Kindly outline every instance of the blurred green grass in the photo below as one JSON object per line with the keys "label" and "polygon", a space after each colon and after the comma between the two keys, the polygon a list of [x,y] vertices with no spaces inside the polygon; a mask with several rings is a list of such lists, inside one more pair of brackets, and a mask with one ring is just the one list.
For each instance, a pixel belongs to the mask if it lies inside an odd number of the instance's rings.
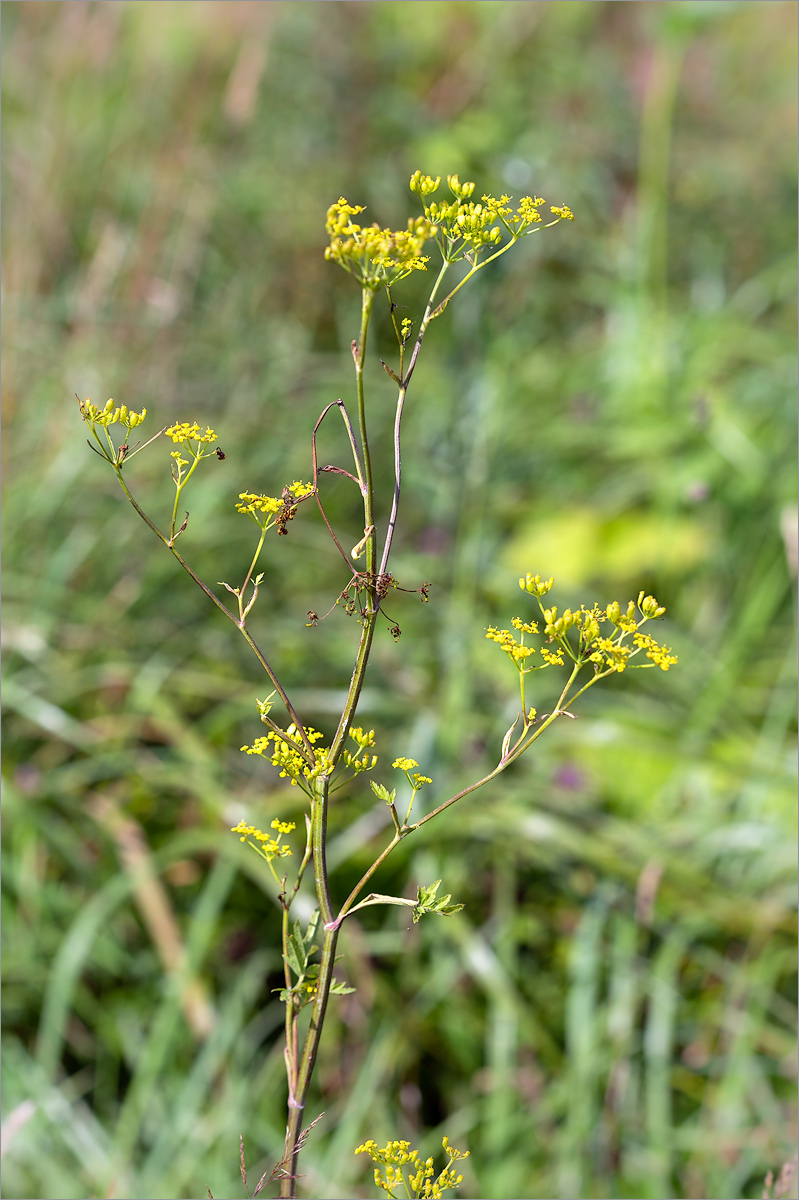
{"label": "blurred green grass", "polygon": [[[238,1196],[237,1138],[243,1132],[253,1180],[281,1153],[283,1081],[276,986],[278,918],[268,885],[226,829],[243,812],[268,819],[302,812],[298,799],[244,755],[263,685],[246,653],[135,519],[85,447],[73,393],[150,408],[156,422],[194,418],[214,424],[228,457],[195,487],[185,553],[209,581],[241,574],[250,532],[231,508],[236,492],[308,476],[309,430],[321,406],[350,389],[348,349],[358,302],[349,280],[322,261],[324,209],[341,193],[386,223],[406,219],[410,171],[457,172],[488,190],[535,191],[572,206],[579,220],[520,247],[431,329],[404,435],[406,481],[395,573],[434,584],[429,607],[397,602],[403,640],[379,639],[362,711],[385,757],[413,753],[445,793],[491,762],[513,711],[513,681],[483,631],[518,611],[517,575],[530,568],[556,575],[563,604],[651,591],[669,606],[668,633],[681,665],[666,677],[621,677],[511,774],[402,848],[380,877],[384,892],[440,877],[467,909],[458,919],[406,929],[401,915],[368,910],[345,938],[343,968],[359,990],[338,1005],[323,1049],[303,1186],[308,1197],[372,1194],[354,1147],[363,1138],[411,1137],[428,1153],[442,1133],[469,1150],[466,1196],[752,1197],[795,1148],[795,212],[796,6],[789,3],[191,3],[51,3],[2,5],[5,591],[3,1196]],[[327,730],[349,673],[354,631],[341,614],[308,631],[306,609],[324,611],[345,582],[316,520],[305,515],[265,555],[270,587],[256,624],[306,717]],[[332,816],[333,889],[344,896],[367,862],[383,816],[356,796]],[[154,513],[168,503],[169,485],[155,453],[136,459],[131,481]],[[373,437],[390,430],[390,392],[376,359],[390,344],[384,322],[372,344]],[[331,481],[331,511],[342,529],[360,536],[349,492]],[[334,462],[342,444],[333,430],[324,453]]]}

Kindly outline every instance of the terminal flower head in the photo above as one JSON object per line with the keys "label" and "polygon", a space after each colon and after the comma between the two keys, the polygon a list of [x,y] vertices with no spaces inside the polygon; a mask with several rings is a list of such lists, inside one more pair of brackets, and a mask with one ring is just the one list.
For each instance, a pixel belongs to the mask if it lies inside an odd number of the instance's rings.
{"label": "terminal flower head", "polygon": [[328,209],[326,228],[331,240],[325,250],[325,259],[336,262],[356,278],[363,287],[372,290],[394,284],[414,271],[427,269],[428,257],[421,254],[425,244],[436,231],[426,218],[410,218],[406,229],[394,231],[377,225],[365,226],[352,219],[364,211],[363,206],[350,205],[343,196]]}

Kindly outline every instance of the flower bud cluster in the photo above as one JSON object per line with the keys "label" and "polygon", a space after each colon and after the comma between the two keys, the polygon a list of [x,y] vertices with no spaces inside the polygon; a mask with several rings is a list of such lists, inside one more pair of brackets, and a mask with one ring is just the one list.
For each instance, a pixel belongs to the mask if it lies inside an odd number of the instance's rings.
{"label": "flower bud cluster", "polygon": [[519,579],[519,584],[520,588],[535,596],[540,597],[547,594],[551,589],[555,580],[552,577],[545,581],[541,580],[540,574],[533,575],[528,571],[524,577]]}
{"label": "flower bud cluster", "polygon": [[[613,602],[607,606],[606,613],[607,619],[615,625],[626,632],[634,632],[638,624],[636,616],[636,604],[631,600],[628,604],[626,611],[622,611],[621,607],[618,601]],[[660,614],[664,613],[665,609],[661,607]]]}
{"label": "flower bud cluster", "polygon": [[411,178],[409,186],[411,191],[424,198],[437,190],[441,182],[441,177],[437,176],[434,180],[431,176],[427,175],[423,176],[420,170],[416,170]]}
{"label": "flower bud cluster", "polygon": [[[356,774],[373,769],[378,761],[378,756],[374,754],[370,755],[365,752],[359,758],[357,751],[354,755],[348,750],[344,748],[343,757],[346,766]],[[349,730],[349,736],[354,740],[361,751],[365,751],[374,746],[375,742],[374,730],[365,731],[359,727],[354,727]]]}
{"label": "flower bud cluster", "polygon": [[92,426],[98,425],[107,427],[118,422],[131,430],[142,423],[147,413],[146,407],[139,412],[128,409],[126,405],[116,406],[114,399],[109,399],[101,410],[88,399],[80,402],[80,409],[84,420]]}
{"label": "flower bud cluster", "polygon": [[646,618],[658,618],[665,614],[666,608],[658,604],[657,600],[651,595],[645,597],[642,590],[638,597],[638,607]]}

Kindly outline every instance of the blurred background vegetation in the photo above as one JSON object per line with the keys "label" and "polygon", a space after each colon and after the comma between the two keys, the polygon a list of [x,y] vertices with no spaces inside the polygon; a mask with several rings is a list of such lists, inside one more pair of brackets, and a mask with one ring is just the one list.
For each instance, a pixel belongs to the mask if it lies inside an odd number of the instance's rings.
{"label": "blurred background vegetation", "polygon": [[[491,765],[516,706],[515,674],[483,632],[526,610],[515,580],[526,569],[556,576],[560,605],[654,593],[669,609],[663,638],[681,656],[678,670],[627,674],[599,692],[508,775],[405,843],[379,877],[383,892],[442,877],[465,913],[409,929],[401,910],[370,909],[345,929],[341,970],[358,990],[337,1002],[321,1055],[302,1189],[309,1198],[373,1195],[358,1141],[406,1136],[431,1153],[443,1133],[470,1152],[463,1190],[468,1197],[754,1197],[795,1148],[795,280],[796,4],[776,2],[3,3],[5,715],[3,1196],[35,1197],[239,1197],[237,1136],[242,1132],[252,1181],[281,1154],[284,1117],[277,913],[268,874],[227,829],[236,819],[302,818],[302,799],[238,747],[261,733],[253,702],[269,690],[245,647],[126,505],[111,474],[89,453],[73,394],[150,409],[152,429],[177,419],[211,423],[228,457],[208,464],[193,491],[182,551],[209,582],[240,577],[252,550],[252,526],[232,510],[236,494],[309,477],[309,430],[323,404],[350,393],[358,289],[322,257],[324,211],[341,193],[387,224],[418,211],[406,185],[413,169],[477,180],[477,191],[536,193],[571,205],[578,219],[525,243],[475,283],[430,330],[406,421],[406,491],[394,572],[409,586],[432,582],[430,605],[407,596],[390,606],[404,633],[398,645],[381,630],[361,713],[384,759],[413,754],[444,796]],[[254,628],[312,725],[332,729],[358,630],[340,611],[308,630],[306,609],[325,610],[346,581],[316,515],[302,510],[288,538],[270,542]],[[343,898],[379,843],[383,815],[363,788],[333,812],[333,891]],[[378,475],[390,466],[391,388],[376,359],[392,347],[381,316],[369,366]],[[131,463],[130,484],[158,522],[170,499],[162,444]],[[329,478],[330,511],[353,544],[361,534],[352,489]],[[322,461],[345,461],[340,431],[330,426]],[[410,284],[399,299],[414,316],[422,292]]]}

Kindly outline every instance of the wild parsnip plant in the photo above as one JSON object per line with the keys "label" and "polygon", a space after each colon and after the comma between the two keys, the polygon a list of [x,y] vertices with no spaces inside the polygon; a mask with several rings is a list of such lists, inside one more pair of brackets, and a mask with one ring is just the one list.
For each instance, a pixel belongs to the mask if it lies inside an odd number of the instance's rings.
{"label": "wild parsnip plant", "polygon": [[[190,522],[183,495],[201,461],[225,457],[213,429],[188,422],[174,423],[143,442],[131,441],[148,414],[109,400],[102,409],[86,400],[79,405],[91,435],[90,446],[109,464],[129,502],[195,582],[244,637],[273,687],[256,711],[268,731],[241,750],[262,757],[308,796],[304,845],[297,841],[295,824],[275,819],[267,833],[243,820],[232,831],[261,856],[272,876],[281,909],[288,1117],[284,1157],[254,1192],[279,1179],[281,1197],[295,1197],[299,1152],[311,1126],[303,1130],[305,1109],[330,996],[353,990],[333,976],[338,936],[346,919],[369,905],[397,905],[409,908],[414,922],[426,914],[455,915],[463,906],[438,893],[442,880],[418,887],[415,899],[366,890],[386,859],[405,838],[505,771],[561,716],[572,716],[576,700],[600,681],[629,667],[670,667],[677,659],[642,628],[666,611],[653,597],[640,592],[637,602],[583,605],[574,611],[547,605],[553,580],[529,573],[518,582],[532,610],[512,618],[511,629],[488,628],[487,635],[509,658],[519,677],[519,712],[501,742],[497,764],[488,774],[448,798],[436,796],[434,781],[414,759],[402,755],[391,763],[393,776],[372,778],[379,762],[374,732],[355,723],[378,620],[389,595],[399,589],[428,600],[429,584],[396,580],[390,566],[402,489],[401,429],[404,410],[427,330],[468,282],[522,239],[574,216],[567,205],[551,206],[547,220],[543,198],[526,196],[514,208],[509,196],[472,198],[476,185],[448,176],[449,198],[436,200],[441,181],[416,171],[409,184],[424,210],[399,231],[357,222],[364,209],[341,198],[328,209],[326,258],[350,272],[361,291],[361,328],[352,343],[355,405],[336,398],[319,415],[311,436],[311,479],[287,482],[276,495],[240,491],[235,509],[255,523],[258,533],[252,558],[240,582],[219,584],[234,599],[225,601],[189,566],[178,545]],[[329,739],[298,712],[269,657],[255,641],[246,622],[267,581],[257,564],[268,533],[285,537],[300,508],[313,500],[343,565],[341,593],[331,601],[357,620],[360,633],[346,698],[335,731]],[[328,813],[334,792],[366,775],[376,802],[388,806],[392,836],[345,899],[331,895],[326,859]],[[396,361],[382,364],[397,388],[393,441],[394,478],[385,495],[377,491],[373,475],[363,374],[370,323],[377,294],[384,293],[397,343]],[[402,1142],[389,1142],[381,1152],[371,1140],[359,1148],[387,1168],[375,1180],[390,1196],[403,1183],[408,1195],[436,1197],[461,1182],[450,1166],[462,1154],[444,1145],[451,1163],[434,1179],[432,1160],[423,1161]],[[170,454],[175,496],[165,531],[157,526],[131,493],[124,475],[126,464],[163,435],[175,445]],[[330,472],[345,476],[357,491],[363,507],[363,537],[347,550],[325,510],[323,476]],[[422,316],[397,318],[395,290],[410,274],[429,271],[433,252],[440,261]],[[351,467],[318,464],[317,440],[322,421],[333,411],[343,420],[352,456]],[[531,703],[531,675],[544,670],[563,673],[558,698],[551,711],[539,714]],[[292,917],[292,905],[310,875],[318,906],[306,926]],[[291,856],[299,863],[293,873],[283,873]],[[277,704],[285,710],[284,724],[272,713]],[[402,631],[389,616],[391,634],[397,639]],[[308,627],[324,619],[310,610]],[[409,1180],[401,1172],[405,1163],[413,1169]],[[433,798],[425,810],[421,796]],[[113,426],[124,435],[114,440]]]}

